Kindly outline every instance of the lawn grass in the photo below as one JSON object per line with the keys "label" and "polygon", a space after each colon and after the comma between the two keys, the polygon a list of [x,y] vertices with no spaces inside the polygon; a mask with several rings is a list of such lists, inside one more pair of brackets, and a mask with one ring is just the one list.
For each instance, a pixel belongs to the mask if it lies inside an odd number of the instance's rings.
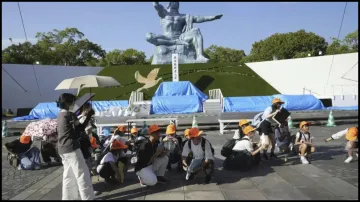
{"label": "lawn grass", "polygon": [[[220,88],[225,97],[236,96],[253,96],[277,94],[279,92],[275,89],[244,64],[219,64],[210,63],[206,64],[183,64],[179,65],[179,77],[180,81],[190,81],[192,83],[206,94],[212,89]],[[155,68],[160,68],[158,78],[162,77],[163,81],[172,81],[172,73],[171,65],[133,65],[131,66],[116,66],[106,67],[98,74],[101,76],[111,76],[120,82],[122,86],[117,88],[95,88],[91,90],[96,94],[93,100],[128,100],[130,96],[131,92],[141,87],[143,84],[137,83],[134,77],[135,72],[138,70],[142,76],[146,77],[151,70]],[[159,84],[147,90],[143,90],[144,94],[144,99],[149,100],[151,99],[161,82]],[[80,92],[80,96],[89,90],[85,89]]]}

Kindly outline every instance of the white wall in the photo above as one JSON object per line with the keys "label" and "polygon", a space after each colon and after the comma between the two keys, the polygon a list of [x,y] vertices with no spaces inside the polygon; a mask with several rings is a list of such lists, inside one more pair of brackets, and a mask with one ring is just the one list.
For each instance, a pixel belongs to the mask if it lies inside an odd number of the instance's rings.
{"label": "white wall", "polygon": [[[294,59],[271,61],[251,63],[247,63],[248,66],[282,94],[303,94],[303,88],[309,89],[306,92],[307,95],[311,91],[313,95],[319,98],[327,97],[330,98],[334,95],[358,95],[358,53],[351,53],[349,54],[345,54],[313,57]],[[333,63],[330,74],[328,81],[328,76],[332,61]]]}
{"label": "white wall", "polygon": [[79,76],[90,75],[97,75],[104,67],[84,67],[62,66],[34,65],[37,78],[41,94],[39,93],[36,82],[32,65],[4,64],[2,64],[2,68],[6,70],[18,83],[26,89],[27,93],[2,69],[2,109],[11,109],[15,114],[17,108],[34,108],[38,103],[45,102],[53,102],[58,99],[59,95],[64,92],[76,93],[78,90],[66,90],[56,91],[54,90],[59,83],[65,79]]}

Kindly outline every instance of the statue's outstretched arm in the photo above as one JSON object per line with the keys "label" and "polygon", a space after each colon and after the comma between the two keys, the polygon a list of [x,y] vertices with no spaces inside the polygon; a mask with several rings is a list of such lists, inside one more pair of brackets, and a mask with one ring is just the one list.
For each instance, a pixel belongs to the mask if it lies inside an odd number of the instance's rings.
{"label": "statue's outstretched arm", "polygon": [[219,19],[224,15],[220,14],[222,15],[210,16],[193,16],[194,23],[201,23],[211,21],[218,19]]}
{"label": "statue's outstretched arm", "polygon": [[156,10],[157,11],[160,18],[164,18],[166,15],[166,11],[164,7],[158,2],[153,2],[153,5]]}

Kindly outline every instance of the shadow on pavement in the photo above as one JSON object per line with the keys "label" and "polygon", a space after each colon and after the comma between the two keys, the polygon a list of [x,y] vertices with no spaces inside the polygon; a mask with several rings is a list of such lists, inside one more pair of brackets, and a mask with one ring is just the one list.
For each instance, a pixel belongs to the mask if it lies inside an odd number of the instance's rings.
{"label": "shadow on pavement", "polygon": [[169,183],[164,185],[162,184],[158,184],[152,187],[140,187],[138,179],[134,172],[128,172],[125,180],[124,184],[120,185],[108,185],[104,183],[98,183],[94,185],[94,189],[99,191],[106,192],[112,192],[109,195],[97,197],[98,200],[126,200],[145,197],[146,195],[159,193],[169,191],[176,191],[183,192],[186,185],[190,189],[202,189],[207,190],[207,187],[211,187],[225,184],[230,183],[235,183],[239,182],[243,178],[254,177],[258,177],[265,176],[270,173],[275,172],[273,169],[264,163],[261,163],[257,166],[252,169],[248,172],[244,172],[223,170],[222,166],[223,160],[215,157],[215,171],[212,180],[210,184],[203,184],[205,175],[201,172],[196,176],[194,180],[188,181],[185,180],[186,172],[179,172],[175,170],[169,171],[166,172],[165,177],[169,179]]}

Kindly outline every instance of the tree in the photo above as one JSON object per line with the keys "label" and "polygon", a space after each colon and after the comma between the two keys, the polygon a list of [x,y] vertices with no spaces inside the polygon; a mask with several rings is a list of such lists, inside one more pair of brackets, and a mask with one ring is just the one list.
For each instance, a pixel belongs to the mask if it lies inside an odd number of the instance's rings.
{"label": "tree", "polygon": [[281,34],[277,33],[263,40],[256,42],[252,45],[252,49],[250,54],[252,62],[261,61],[266,61],[273,60],[274,56],[280,59],[289,59],[307,55],[309,52],[312,56],[316,56],[320,52],[325,53],[328,45],[324,38],[315,34],[311,32],[307,32],[304,30],[298,30],[300,31],[285,33]]}
{"label": "tree", "polygon": [[336,38],[330,38],[332,39],[332,43],[328,46],[327,50],[327,54],[331,55],[338,54],[350,53],[354,52],[358,52],[358,30],[355,31],[350,33],[345,36],[343,40],[340,40]]}
{"label": "tree", "polygon": [[43,51],[43,58],[41,58],[41,64],[45,64],[47,63],[60,65],[71,66],[84,66],[88,63],[94,63],[94,60],[98,60],[105,56],[106,52],[98,45],[89,41],[88,39],[83,39],[85,35],[76,28],[67,28],[63,30],[54,29],[53,32],[43,33],[37,33],[36,37],[38,41],[37,45],[39,45]]}
{"label": "tree", "polygon": [[2,51],[2,63],[13,64],[33,64],[38,60],[37,56],[39,52],[39,50],[37,46],[35,46],[29,42],[23,42],[25,43],[14,44],[8,47]]}
{"label": "tree", "polygon": [[75,28],[67,28],[63,30],[58,30],[54,29],[52,32],[42,33],[37,33],[36,37],[39,41],[34,45],[29,42],[22,43],[22,44],[10,46],[1,52],[3,56],[2,63],[23,64],[32,64],[37,61],[44,65],[54,65],[77,66],[96,65],[99,59],[105,56],[106,52],[98,45],[89,41],[88,39],[84,39],[84,34]]}
{"label": "tree", "polygon": [[344,39],[344,43],[348,46],[349,46],[352,51],[354,52],[358,52],[358,28],[357,30],[346,35]]}
{"label": "tree", "polygon": [[119,65],[128,65],[141,64],[145,64],[146,62],[146,56],[144,52],[135,50],[136,49],[127,49],[123,51],[123,50],[116,49],[107,53],[104,60],[101,60],[99,64],[103,64],[98,66],[101,66],[105,64],[107,64],[104,66]]}
{"label": "tree", "polygon": [[219,62],[223,63],[230,62],[240,62],[245,56],[245,54],[243,50],[238,50],[224,47],[213,45],[211,45],[211,46],[204,50],[204,55],[210,59],[210,62],[214,62],[218,63]]}

